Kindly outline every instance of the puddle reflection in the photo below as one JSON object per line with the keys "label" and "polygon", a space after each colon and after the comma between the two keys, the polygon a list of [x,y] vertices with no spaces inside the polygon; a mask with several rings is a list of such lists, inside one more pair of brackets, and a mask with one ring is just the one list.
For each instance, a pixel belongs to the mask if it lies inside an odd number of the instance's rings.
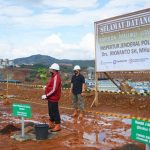
{"label": "puddle reflection", "polygon": [[106,137],[106,136],[105,132],[91,133],[84,132],[83,135],[83,139],[88,140],[90,140],[88,141],[92,144],[100,144],[104,142]]}

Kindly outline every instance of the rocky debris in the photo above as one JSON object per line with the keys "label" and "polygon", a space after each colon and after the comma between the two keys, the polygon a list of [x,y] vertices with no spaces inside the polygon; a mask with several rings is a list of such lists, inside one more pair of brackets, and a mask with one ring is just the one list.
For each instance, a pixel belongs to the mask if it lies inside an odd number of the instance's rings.
{"label": "rocky debris", "polygon": [[5,95],[1,94],[0,95],[0,100],[7,98],[6,97]]}
{"label": "rocky debris", "polygon": [[4,105],[8,105],[12,104],[9,100],[5,99],[3,103]]}
{"label": "rocky debris", "polygon": [[34,130],[35,129],[31,126],[29,126],[25,128],[24,131],[26,133],[28,133]]}
{"label": "rocky debris", "polygon": [[7,98],[15,98],[17,96],[13,95],[7,95]]}
{"label": "rocky debris", "polygon": [[130,86],[129,85],[126,81],[124,81],[120,83],[120,85],[121,91],[128,92],[134,91],[132,90],[134,89]]}
{"label": "rocky debris", "polygon": [[18,140],[16,141],[22,142],[30,140],[33,140],[31,139],[35,140],[35,135],[33,134],[27,134],[23,137],[22,138],[21,134],[15,134],[10,137],[12,139]]}
{"label": "rocky debris", "polygon": [[40,118],[40,122],[45,123],[49,122],[49,119],[47,117],[43,116]]}
{"label": "rocky debris", "polygon": [[145,109],[146,107],[146,105],[142,105],[138,107],[140,108],[138,109]]}
{"label": "rocky debris", "polygon": [[130,100],[130,104],[133,105],[136,103],[135,98],[131,98]]}
{"label": "rocky debris", "polygon": [[[36,141],[37,139],[36,138],[36,134],[35,133],[31,133],[31,130],[30,133],[25,133],[24,137],[22,137],[21,133],[15,133],[14,135],[10,136],[10,138],[20,142],[22,142],[30,140]],[[52,138],[57,137],[55,136],[59,133],[52,133],[49,131],[48,139],[54,139]]]}
{"label": "rocky debris", "polygon": [[35,125],[36,124],[32,122],[28,122],[25,124],[25,128],[29,126],[34,127]]}

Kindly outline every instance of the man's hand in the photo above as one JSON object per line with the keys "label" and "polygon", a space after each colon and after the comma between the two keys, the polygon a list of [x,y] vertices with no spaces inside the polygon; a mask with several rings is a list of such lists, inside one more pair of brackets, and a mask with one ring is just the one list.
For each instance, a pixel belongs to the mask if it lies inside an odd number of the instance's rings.
{"label": "man's hand", "polygon": [[42,95],[41,99],[42,97],[42,101],[43,100],[47,99],[47,96],[46,95]]}

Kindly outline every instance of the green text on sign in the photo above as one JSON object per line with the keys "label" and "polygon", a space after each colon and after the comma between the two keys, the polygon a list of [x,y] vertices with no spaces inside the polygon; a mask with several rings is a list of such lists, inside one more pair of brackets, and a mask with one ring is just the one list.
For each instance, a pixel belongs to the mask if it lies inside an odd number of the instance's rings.
{"label": "green text on sign", "polygon": [[131,137],[132,139],[146,144],[150,144],[150,122],[144,122],[146,121],[132,119],[132,124],[131,133]]}
{"label": "green text on sign", "polygon": [[31,116],[31,109],[30,105],[26,104],[13,104],[13,115],[16,116],[28,118],[32,117]]}

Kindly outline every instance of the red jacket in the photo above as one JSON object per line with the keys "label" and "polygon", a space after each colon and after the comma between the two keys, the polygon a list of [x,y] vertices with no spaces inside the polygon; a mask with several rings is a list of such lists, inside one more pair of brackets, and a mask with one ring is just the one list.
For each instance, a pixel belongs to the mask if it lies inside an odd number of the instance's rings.
{"label": "red jacket", "polygon": [[60,74],[56,72],[57,73],[54,73],[46,86],[45,91],[45,95],[46,93],[47,98],[49,101],[58,102],[60,98],[61,94],[61,79]]}

